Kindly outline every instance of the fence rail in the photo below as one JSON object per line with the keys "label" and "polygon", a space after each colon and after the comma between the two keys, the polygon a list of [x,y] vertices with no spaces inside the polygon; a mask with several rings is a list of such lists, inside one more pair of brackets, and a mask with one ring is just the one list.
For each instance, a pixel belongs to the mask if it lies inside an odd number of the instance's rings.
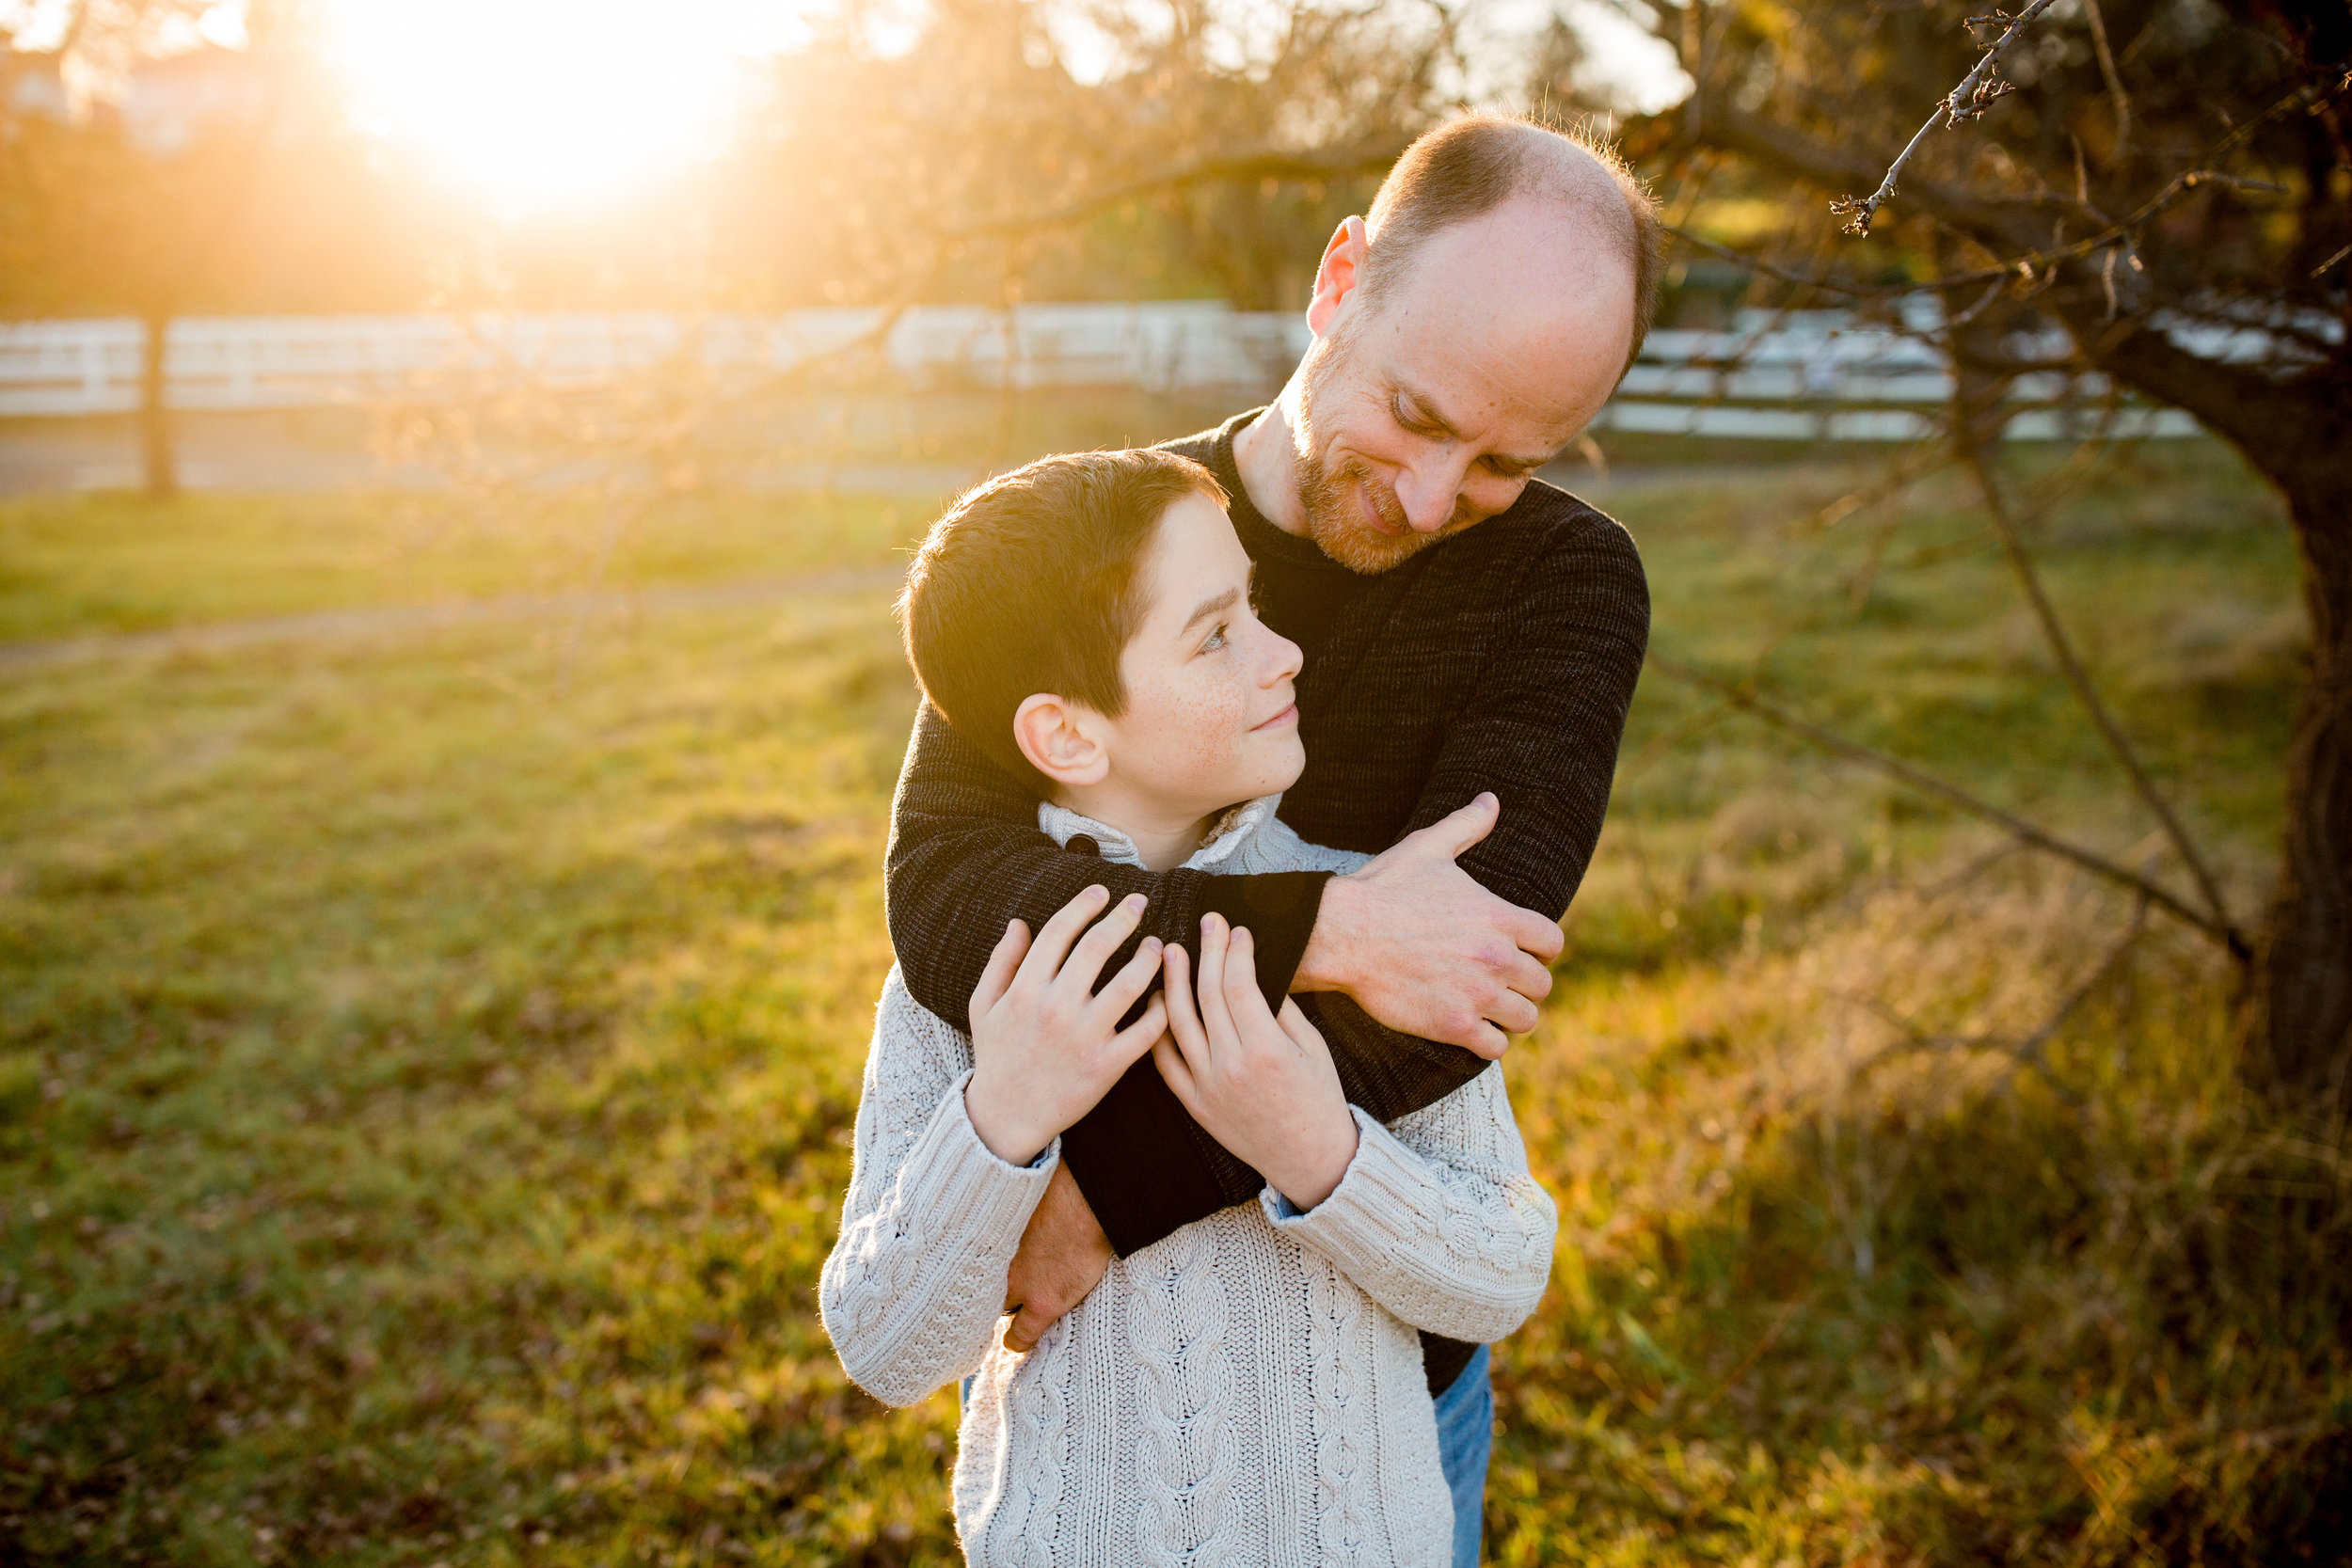
{"label": "fence rail", "polygon": [[[167,345],[167,403],[189,410],[268,410],[429,398],[505,376],[583,391],[669,364],[740,384],[802,369],[821,356],[843,354],[842,369],[912,387],[1089,387],[1265,391],[1284,379],[1311,340],[1296,314],[1241,312],[1212,301],[1141,304],[914,308],[884,326],[879,311],[853,309],[805,310],[776,317],[580,314],[187,318],[173,322]],[[1726,331],[1657,330],[1594,429],[1787,440],[1908,440],[1931,432],[1952,390],[1947,366],[1929,343],[1834,312],[1742,312]],[[103,319],[0,324],[0,418],[126,413],[138,407],[143,338],[136,321]],[[2103,426],[2118,436],[2197,435],[2198,425],[2182,411],[2111,403],[2101,378],[2050,373],[2020,378],[2008,430],[2012,438],[2058,438]]]}

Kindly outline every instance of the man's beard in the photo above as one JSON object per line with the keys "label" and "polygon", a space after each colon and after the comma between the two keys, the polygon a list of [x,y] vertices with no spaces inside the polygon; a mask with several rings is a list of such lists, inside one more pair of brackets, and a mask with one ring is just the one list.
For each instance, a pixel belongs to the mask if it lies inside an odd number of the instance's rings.
{"label": "man's beard", "polygon": [[[1334,562],[1360,575],[1377,575],[1391,570],[1420,551],[1459,531],[1458,517],[1431,533],[1415,530],[1391,487],[1378,481],[1361,459],[1347,458],[1334,467],[1321,458],[1325,441],[1315,426],[1315,403],[1346,347],[1345,333],[1321,344],[1320,363],[1311,365],[1301,390],[1295,436],[1294,467],[1309,537]],[[1392,533],[1379,532],[1363,515],[1365,499]]]}

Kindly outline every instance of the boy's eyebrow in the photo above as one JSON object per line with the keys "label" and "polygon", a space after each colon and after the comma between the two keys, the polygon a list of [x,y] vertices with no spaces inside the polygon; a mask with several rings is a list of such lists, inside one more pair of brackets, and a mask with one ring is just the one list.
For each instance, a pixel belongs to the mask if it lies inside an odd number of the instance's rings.
{"label": "boy's eyebrow", "polygon": [[1229,588],[1222,593],[1202,601],[1194,610],[1185,622],[1180,636],[1188,632],[1202,620],[1231,609],[1239,601],[1238,589]]}

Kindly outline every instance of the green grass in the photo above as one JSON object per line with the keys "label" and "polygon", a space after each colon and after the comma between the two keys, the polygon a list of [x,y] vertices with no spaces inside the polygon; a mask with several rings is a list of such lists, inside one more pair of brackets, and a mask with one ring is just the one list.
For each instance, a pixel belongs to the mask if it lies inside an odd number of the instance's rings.
{"label": "green grass", "polygon": [[[386,636],[155,648],[0,674],[0,1557],[116,1562],[892,1562],[953,1559],[943,1488],[953,1398],[894,1415],[846,1386],[814,1318],[873,997],[889,960],[878,884],[888,798],[913,700],[878,588],[597,620],[476,622]],[[1960,876],[1994,841],[1651,675],[1638,701],[1613,813],[1542,1031],[1511,1057],[1516,1101],[1565,1228],[1539,1318],[1502,1348],[1489,1554],[1501,1563],[2255,1560],[2341,1548],[2352,1457],[2343,1161],[2256,1117],[2232,1089],[2217,963],[2176,932],[2153,929],[2052,1039],[2045,1074],[1993,1050],[1909,1048],[1890,1014],[1926,1036],[2023,1037],[2106,951],[2130,911],[2108,895],[2012,855]],[[1810,526],[1852,478],[1813,467],[1624,497],[1652,576],[1661,649],[1765,681],[1788,701],[2137,860],[2155,848],[2015,614],[2016,598],[1957,496],[1931,480],[1891,507]],[[2069,500],[2042,538],[2055,595],[2077,620],[2099,678],[2249,910],[2268,866],[2294,668],[2291,549],[2265,500],[2209,451],[2142,456]],[[17,503],[0,507],[0,613],[14,639],[577,585],[594,561],[529,518],[414,529],[404,500]],[[707,581],[879,562],[922,521],[880,507],[691,498],[644,524],[606,581]],[[1897,520],[1867,594],[1851,585],[1885,519]]]}
{"label": "green grass", "polygon": [[905,499],[707,493],[613,495],[580,486],[534,491],[252,497],[196,494],[162,507],[112,494],[47,497],[0,503],[0,643],[167,628],[244,618],[596,588],[619,591],[787,577],[819,568],[887,564],[918,539],[931,511]]}

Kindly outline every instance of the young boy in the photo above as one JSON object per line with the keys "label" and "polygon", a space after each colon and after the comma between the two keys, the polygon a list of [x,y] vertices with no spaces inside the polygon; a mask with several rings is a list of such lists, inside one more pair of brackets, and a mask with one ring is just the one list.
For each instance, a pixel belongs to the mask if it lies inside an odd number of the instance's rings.
{"label": "young boy", "polygon": [[[976,1564],[1127,1562],[1443,1564],[1451,1560],[1452,1519],[1416,1329],[1478,1341],[1502,1338],[1532,1312],[1548,1276],[1557,1214],[1531,1176],[1497,1066],[1438,1103],[1384,1128],[1347,1105],[1322,1039],[1292,1003],[1274,1013],[1256,986],[1249,935],[1204,920],[1198,957],[1149,941],[1104,983],[1103,966],[1137,927],[1140,898],[1110,911],[1098,885],[1031,934],[1013,922],[970,1002],[970,1033],[915,1005],[895,969],[884,983],[858,1117],[854,1176],[819,1294],[825,1325],[850,1377],[886,1402],[904,1405],[970,1373],[952,1499],[966,1557]],[[1368,858],[1303,845],[1274,811],[1305,765],[1291,692],[1301,655],[1253,615],[1248,564],[1210,473],[1173,453],[1142,451],[1048,458],[968,494],[930,531],[899,605],[909,655],[927,694],[954,725],[1038,790],[1040,828],[1063,846],[1160,870],[1353,870]],[[995,1342],[1010,1259],[1057,1160],[1059,1139],[1146,1051],[1203,1130],[1266,1179],[1260,1203],[1220,1212],[1126,1258],[1025,1356]]]}

